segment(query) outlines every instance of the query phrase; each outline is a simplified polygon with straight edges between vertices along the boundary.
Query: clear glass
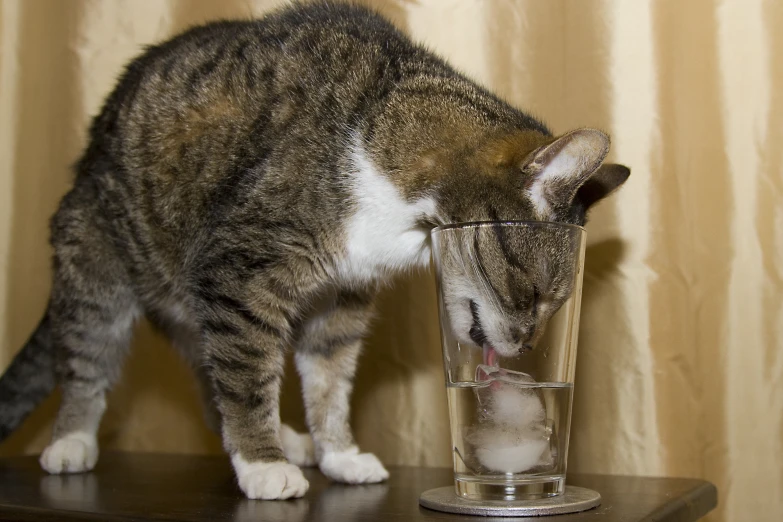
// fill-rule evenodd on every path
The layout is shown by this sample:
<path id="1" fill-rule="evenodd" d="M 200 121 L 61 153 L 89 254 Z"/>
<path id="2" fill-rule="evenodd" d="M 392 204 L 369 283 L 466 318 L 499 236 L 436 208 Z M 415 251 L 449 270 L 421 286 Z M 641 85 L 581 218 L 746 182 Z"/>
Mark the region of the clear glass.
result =
<path id="1" fill-rule="evenodd" d="M 486 222 L 449 225 L 432 230 L 433 255 L 437 277 L 441 331 L 450 420 L 456 490 L 460 496 L 477 500 L 526 500 L 560 495 L 564 492 L 586 237 L 583 227 L 549 222 Z"/>

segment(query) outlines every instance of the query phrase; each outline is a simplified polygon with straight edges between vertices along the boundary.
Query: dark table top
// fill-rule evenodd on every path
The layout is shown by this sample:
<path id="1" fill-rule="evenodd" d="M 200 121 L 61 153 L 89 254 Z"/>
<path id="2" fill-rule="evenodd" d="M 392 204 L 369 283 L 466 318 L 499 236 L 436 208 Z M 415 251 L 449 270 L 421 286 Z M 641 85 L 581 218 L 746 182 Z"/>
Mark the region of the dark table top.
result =
<path id="1" fill-rule="evenodd" d="M 41 470 L 35 457 L 0 458 L 0 520 L 29 521 L 54 520 L 148 521 L 152 520 L 301 522 L 308 521 L 433 521 L 440 520 L 483 521 L 489 518 L 452 515 L 428 510 L 418 505 L 419 494 L 427 489 L 452 484 L 451 469 L 434 468 L 390 467 L 391 477 L 387 483 L 362 486 L 349 486 L 332 483 L 315 469 L 304 470 L 311 487 L 305 498 L 286 501 L 246 501 L 236 485 L 227 457 L 214 457 L 156 454 L 109 453 L 101 456 L 97 468 L 91 473 L 66 476 L 50 476 Z M 697 520 L 716 506 L 717 489 L 708 482 L 692 479 L 594 475 L 575 475 L 568 476 L 568 483 L 597 490 L 603 497 L 602 505 L 585 513 L 545 517 L 546 522 L 574 521 L 669 521 L 684 522 Z M 490 520 L 514 520 L 494 518 Z"/>

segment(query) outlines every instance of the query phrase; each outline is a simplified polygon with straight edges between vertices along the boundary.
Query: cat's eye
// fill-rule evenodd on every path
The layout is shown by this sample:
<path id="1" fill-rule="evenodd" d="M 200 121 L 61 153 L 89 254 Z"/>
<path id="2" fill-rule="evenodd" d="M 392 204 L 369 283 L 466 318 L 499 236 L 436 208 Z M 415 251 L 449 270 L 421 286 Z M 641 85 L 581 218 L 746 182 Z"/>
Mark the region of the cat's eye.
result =
<path id="1" fill-rule="evenodd" d="M 538 288 L 534 286 L 533 293 L 533 300 L 532 305 L 533 307 L 537 306 L 540 300 L 541 296 L 541 294 Z"/>

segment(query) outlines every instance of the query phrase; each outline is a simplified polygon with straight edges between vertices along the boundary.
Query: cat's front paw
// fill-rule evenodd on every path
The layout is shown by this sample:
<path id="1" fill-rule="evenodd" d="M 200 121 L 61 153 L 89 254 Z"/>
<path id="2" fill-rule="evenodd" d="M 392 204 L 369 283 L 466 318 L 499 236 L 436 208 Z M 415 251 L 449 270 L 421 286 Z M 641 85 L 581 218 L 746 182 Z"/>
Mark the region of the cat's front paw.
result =
<path id="1" fill-rule="evenodd" d="M 46 448 L 39 459 L 40 464 L 44 470 L 52 474 L 71 473 L 78 473 L 92 470 L 97 462 L 98 456 L 98 446 L 95 436 L 84 432 L 74 432 L 55 441 Z"/>
<path id="2" fill-rule="evenodd" d="M 258 462 L 248 463 L 238 455 L 234 455 L 232 459 L 240 487 L 249 499 L 258 499 L 271 500 L 303 497 L 309 488 L 309 483 L 304 477 L 300 469 L 295 465 L 285 462 L 274 462 L 270 463 Z"/>
<path id="3" fill-rule="evenodd" d="M 315 466 L 317 463 L 315 456 L 314 444 L 311 435 L 304 433 L 298 433 L 286 424 L 282 424 L 280 429 L 281 441 L 284 454 L 287 460 L 293 464 L 302 467 L 308 467 Z"/>
<path id="4" fill-rule="evenodd" d="M 325 475 L 336 481 L 353 484 L 377 483 L 385 480 L 389 477 L 389 473 L 375 455 L 368 453 L 359 454 L 357 447 L 343 452 L 326 452 L 321 459 L 320 468 Z"/>

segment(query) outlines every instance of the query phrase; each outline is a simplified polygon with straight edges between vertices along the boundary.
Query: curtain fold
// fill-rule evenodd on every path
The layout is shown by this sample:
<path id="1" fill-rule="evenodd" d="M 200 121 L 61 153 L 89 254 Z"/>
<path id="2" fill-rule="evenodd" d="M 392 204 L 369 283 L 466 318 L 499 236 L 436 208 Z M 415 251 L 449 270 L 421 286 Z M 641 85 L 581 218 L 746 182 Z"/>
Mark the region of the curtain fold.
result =
<path id="1" fill-rule="evenodd" d="M 364 0 L 389 16 L 398 26 L 515 105 L 544 120 L 556 133 L 587 125 L 606 129 L 614 140 L 610 159 L 630 165 L 633 176 L 618 194 L 595 209 L 590 218 L 569 471 L 702 477 L 719 485 L 720 504 L 710 521 L 783 520 L 783 32 L 783 3 L 770 0 L 680 1 L 564 0 Z M 147 46 L 197 23 L 215 19 L 256 17 L 284 2 L 277 0 L 101 0 L 1 0 L 0 13 L 0 368 L 5 368 L 36 325 L 46 304 L 50 282 L 48 220 L 71 181 L 70 166 L 80 154 L 90 117 L 97 112 L 126 62 Z M 380 313 L 360 363 L 355 392 L 353 421 L 359 443 L 390 464 L 450 466 L 449 435 L 433 277 L 426 271 L 403 279 L 381 296 Z M 220 453 L 220 440 L 204 426 L 192 376 L 164 339 L 142 324 L 120 385 L 112 392 L 100 434 L 102 449 Z M 46 443 L 58 398 L 52 397 L 0 449 L 2 455 L 39 452 Z M 290 363 L 283 393 L 283 419 L 302 429 L 303 416 L 297 378 Z"/>

